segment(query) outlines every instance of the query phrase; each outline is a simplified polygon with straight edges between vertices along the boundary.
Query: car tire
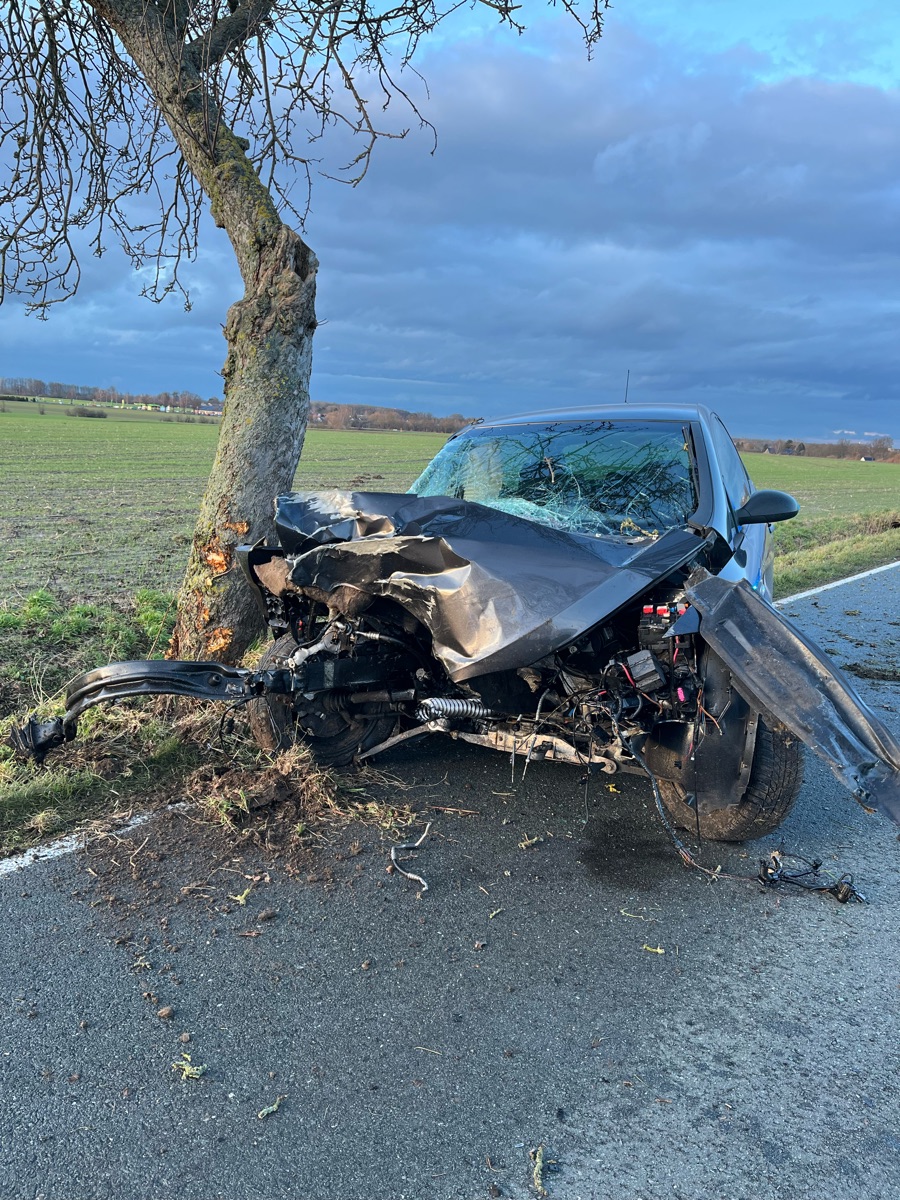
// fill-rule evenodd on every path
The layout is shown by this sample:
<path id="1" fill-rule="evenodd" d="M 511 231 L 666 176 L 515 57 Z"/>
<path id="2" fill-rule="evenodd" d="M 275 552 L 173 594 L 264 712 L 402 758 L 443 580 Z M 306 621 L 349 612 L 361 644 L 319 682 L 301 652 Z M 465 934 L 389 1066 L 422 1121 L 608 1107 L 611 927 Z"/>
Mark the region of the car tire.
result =
<path id="1" fill-rule="evenodd" d="M 776 830 L 785 819 L 799 793 L 803 779 L 803 760 L 801 743 L 783 726 L 770 727 L 760 717 L 752 767 L 748 787 L 739 803 L 707 812 L 699 816 L 699 835 L 708 840 L 736 842 L 764 837 Z M 663 805 L 675 825 L 686 830 L 698 832 L 697 809 L 687 801 L 687 794 L 680 784 L 660 779 L 659 786 Z"/>
<path id="2" fill-rule="evenodd" d="M 288 695 L 267 694 L 248 702 L 249 728 L 255 741 L 264 750 L 275 751 L 287 749 L 299 743 L 308 746 L 315 761 L 324 766 L 346 766 L 351 764 L 356 754 L 373 747 L 390 736 L 396 723 L 394 715 L 356 716 L 335 712 L 310 717 L 301 722 Z M 285 665 L 286 661 L 298 647 L 292 636 L 284 636 L 270 644 L 259 660 L 258 670 L 276 669 Z"/>

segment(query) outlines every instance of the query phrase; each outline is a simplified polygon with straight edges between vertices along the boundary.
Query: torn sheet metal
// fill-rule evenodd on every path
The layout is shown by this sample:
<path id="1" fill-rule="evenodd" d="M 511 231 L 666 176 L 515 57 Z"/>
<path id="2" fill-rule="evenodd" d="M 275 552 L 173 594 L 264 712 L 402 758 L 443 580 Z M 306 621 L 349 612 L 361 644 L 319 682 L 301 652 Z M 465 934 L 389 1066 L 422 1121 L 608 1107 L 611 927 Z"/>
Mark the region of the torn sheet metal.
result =
<path id="1" fill-rule="evenodd" d="M 696 532 L 679 527 L 658 538 L 623 539 L 581 534 L 553 528 L 476 503 L 447 497 L 422 497 L 406 494 L 329 492 L 290 494 L 277 499 L 276 530 L 288 556 L 290 586 L 322 596 L 339 612 L 352 593 L 356 610 L 360 596 L 392 598 L 426 627 L 433 640 L 433 651 L 455 683 L 496 671 L 527 666 L 560 648 L 674 572 L 704 555 L 707 544 Z"/>
<path id="2" fill-rule="evenodd" d="M 858 695 L 850 681 L 815 643 L 803 635 L 788 619 L 754 592 L 745 581 L 731 583 L 699 569 L 687 580 L 686 595 L 700 614 L 700 636 L 725 662 L 733 674 L 735 688 L 753 707 L 772 714 L 821 757 L 864 806 L 879 808 L 900 824 L 900 743 Z"/>

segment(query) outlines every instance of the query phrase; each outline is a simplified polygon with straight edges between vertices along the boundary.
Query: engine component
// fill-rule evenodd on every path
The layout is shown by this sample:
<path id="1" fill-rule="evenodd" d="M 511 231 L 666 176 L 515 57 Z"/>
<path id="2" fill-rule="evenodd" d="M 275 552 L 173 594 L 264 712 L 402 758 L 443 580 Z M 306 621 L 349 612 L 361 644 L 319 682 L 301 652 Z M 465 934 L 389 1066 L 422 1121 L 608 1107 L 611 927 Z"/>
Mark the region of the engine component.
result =
<path id="1" fill-rule="evenodd" d="M 640 692 L 652 692 L 666 685 L 667 679 L 657 659 L 650 650 L 646 649 L 627 657 L 626 662 L 633 678 L 635 688 Z"/>
<path id="2" fill-rule="evenodd" d="M 641 615 L 638 627 L 638 639 L 641 647 L 646 648 L 661 642 L 668 634 L 673 622 L 685 614 L 687 607 L 684 603 L 668 603 L 664 604 L 646 604 L 642 606 Z"/>
<path id="3" fill-rule="evenodd" d="M 433 697 L 423 700 L 416 711 L 416 719 L 423 721 L 428 721 L 440 717 L 449 717 L 461 719 L 470 719 L 494 717 L 498 715 L 481 703 L 473 700 L 463 699 Z"/>
<path id="4" fill-rule="evenodd" d="M 559 761 L 582 767 L 588 764 L 597 765 L 603 773 L 612 774 L 619 770 L 620 764 L 610 756 L 610 748 L 605 746 L 602 750 L 579 750 L 563 738 L 544 733 L 536 734 L 523 734 L 497 728 L 492 728 L 484 733 L 453 732 L 453 736 L 470 743 L 484 746 L 509 754 L 516 754 L 535 761 Z"/>

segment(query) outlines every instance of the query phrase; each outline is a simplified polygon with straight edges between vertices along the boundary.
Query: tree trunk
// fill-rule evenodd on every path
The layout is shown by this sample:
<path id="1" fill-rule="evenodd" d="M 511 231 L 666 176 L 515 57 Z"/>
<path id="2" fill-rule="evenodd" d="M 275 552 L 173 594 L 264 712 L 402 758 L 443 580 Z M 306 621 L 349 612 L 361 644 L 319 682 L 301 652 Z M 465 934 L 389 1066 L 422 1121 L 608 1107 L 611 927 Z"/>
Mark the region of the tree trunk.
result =
<path id="1" fill-rule="evenodd" d="M 245 289 L 243 298 L 229 309 L 226 324 L 225 407 L 213 469 L 209 477 L 178 602 L 178 617 L 168 656 L 236 662 L 263 628 L 255 602 L 233 559 L 237 544 L 258 541 L 273 532 L 273 497 L 290 489 L 302 447 L 308 414 L 317 260 L 301 238 L 281 221 L 272 198 L 246 154 L 247 145 L 225 125 L 177 26 L 177 6 L 130 0 L 91 0 L 94 8 L 114 30 L 146 80 L 190 170 L 209 199 L 214 221 L 227 232 L 234 248 Z"/>
<path id="2" fill-rule="evenodd" d="M 315 258 L 297 235 L 282 224 L 273 244 L 260 249 L 260 268 L 252 286 L 246 286 L 244 298 L 230 307 L 225 328 L 228 350 L 225 366 L 225 408 L 215 461 L 205 491 L 178 602 L 177 622 L 169 653 L 171 657 L 215 659 L 235 663 L 262 629 L 257 605 L 232 556 L 238 544 L 257 541 L 273 532 L 274 496 L 290 490 L 301 451 L 309 407 L 308 389 L 314 327 Z"/>

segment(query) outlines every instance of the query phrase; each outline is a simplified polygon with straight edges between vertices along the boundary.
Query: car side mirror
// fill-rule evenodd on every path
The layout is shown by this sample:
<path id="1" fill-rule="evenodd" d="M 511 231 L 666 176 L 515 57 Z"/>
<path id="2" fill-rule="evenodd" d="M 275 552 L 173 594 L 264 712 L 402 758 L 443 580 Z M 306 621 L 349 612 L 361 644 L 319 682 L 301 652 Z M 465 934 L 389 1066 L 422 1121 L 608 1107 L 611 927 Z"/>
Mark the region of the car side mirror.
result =
<path id="1" fill-rule="evenodd" d="M 776 522 L 791 519 L 798 514 L 800 506 L 794 497 L 784 492 L 768 489 L 762 489 L 753 493 L 746 502 L 734 515 L 738 525 Z"/>

